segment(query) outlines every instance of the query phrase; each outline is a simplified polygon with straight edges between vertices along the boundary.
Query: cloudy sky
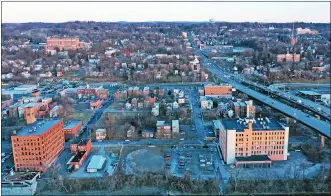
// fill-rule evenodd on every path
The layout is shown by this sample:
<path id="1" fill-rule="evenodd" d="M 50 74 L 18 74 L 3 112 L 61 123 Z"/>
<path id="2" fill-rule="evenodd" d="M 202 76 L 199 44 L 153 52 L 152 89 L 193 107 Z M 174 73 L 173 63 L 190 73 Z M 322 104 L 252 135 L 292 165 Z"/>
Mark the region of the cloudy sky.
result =
<path id="1" fill-rule="evenodd" d="M 241 22 L 292 22 L 296 21 L 309 22 L 319 22 L 330 23 L 330 2 L 236 2 L 164 2 L 104 2 L 2 2 L 2 23 L 13 22 L 62 22 L 78 20 L 83 21 L 107 21 L 111 22 L 122 21 L 183 21 L 207 21 L 212 18 L 216 21 Z"/>

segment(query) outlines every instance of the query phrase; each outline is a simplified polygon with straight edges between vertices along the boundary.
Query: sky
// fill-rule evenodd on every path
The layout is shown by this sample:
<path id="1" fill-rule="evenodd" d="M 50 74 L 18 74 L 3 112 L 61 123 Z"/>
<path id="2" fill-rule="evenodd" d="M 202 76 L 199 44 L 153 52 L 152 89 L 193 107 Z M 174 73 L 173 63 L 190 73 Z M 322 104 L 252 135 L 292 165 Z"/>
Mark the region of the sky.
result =
<path id="1" fill-rule="evenodd" d="M 330 23 L 330 2 L 202 2 L 108 2 L 2 2 L 2 23 L 41 22 L 53 22 L 82 21 L 97 21 L 110 22 L 123 21 L 134 22 L 157 21 L 208 21 L 213 18 L 215 21 L 238 22 L 317 22 Z"/>

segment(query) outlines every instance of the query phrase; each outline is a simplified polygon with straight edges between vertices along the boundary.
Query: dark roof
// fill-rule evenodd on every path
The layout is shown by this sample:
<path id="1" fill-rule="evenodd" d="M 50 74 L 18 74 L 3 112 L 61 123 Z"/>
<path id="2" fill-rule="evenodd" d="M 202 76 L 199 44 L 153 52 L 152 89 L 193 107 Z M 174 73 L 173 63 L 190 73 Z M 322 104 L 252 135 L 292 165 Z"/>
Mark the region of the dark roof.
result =
<path id="1" fill-rule="evenodd" d="M 80 145 L 86 145 L 89 141 L 91 139 L 83 139 L 77 144 Z"/>
<path id="2" fill-rule="evenodd" d="M 71 161 L 72 162 L 79 162 L 86 152 L 87 151 L 79 151 L 81 152 L 77 152 L 77 153 Z"/>
<path id="3" fill-rule="evenodd" d="M 38 120 L 35 122 L 27 126 L 17 133 L 17 136 L 37 135 L 40 135 L 44 133 L 54 126 L 59 123 L 62 119 L 52 119 L 48 120 Z"/>
<path id="4" fill-rule="evenodd" d="M 274 119 L 269 119 L 269 123 L 267 120 L 263 119 L 263 121 L 261 121 L 257 119 L 255 119 L 256 121 L 257 122 L 253 123 L 253 131 L 269 131 L 280 130 L 284 130 L 283 126 L 278 122 Z M 248 128 L 248 124 L 245 125 L 242 121 L 242 123 L 237 122 L 238 118 L 234 118 L 236 119 L 224 119 L 220 120 L 222 125 L 223 125 L 226 130 L 233 129 L 237 131 L 243 131 Z M 264 128 L 263 125 L 268 126 L 268 128 Z M 264 124 L 261 123 L 266 123 Z"/>
<path id="5" fill-rule="evenodd" d="M 271 161 L 269 157 L 266 155 L 251 155 L 253 156 L 245 157 L 237 157 L 235 158 L 237 162 L 246 161 Z"/>
<path id="6" fill-rule="evenodd" d="M 145 128 L 144 127 L 143 132 L 153 132 L 154 134 L 155 130 L 154 128 Z"/>

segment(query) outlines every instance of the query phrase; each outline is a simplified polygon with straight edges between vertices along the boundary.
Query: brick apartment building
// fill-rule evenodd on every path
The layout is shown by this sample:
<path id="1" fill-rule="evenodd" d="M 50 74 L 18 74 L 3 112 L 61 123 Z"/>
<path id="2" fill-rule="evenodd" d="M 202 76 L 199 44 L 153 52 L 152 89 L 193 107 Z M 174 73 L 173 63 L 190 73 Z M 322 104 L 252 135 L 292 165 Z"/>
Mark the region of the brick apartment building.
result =
<path id="1" fill-rule="evenodd" d="M 232 86 L 229 84 L 222 84 L 218 85 L 207 85 L 204 87 L 205 95 L 206 96 L 212 97 L 216 97 L 220 98 L 222 97 L 227 98 L 231 98 L 232 96 Z"/>
<path id="2" fill-rule="evenodd" d="M 63 119 L 44 120 L 40 120 L 36 121 L 35 117 L 31 114 L 26 121 L 30 123 L 26 127 L 17 133 L 12 133 L 14 134 L 11 138 L 12 143 L 13 155 L 16 171 L 24 171 L 28 170 L 33 171 L 38 171 L 45 172 L 57 158 L 64 149 L 65 142 L 63 128 Z"/>
<path id="3" fill-rule="evenodd" d="M 214 125 L 219 123 L 219 143 L 223 158 L 223 159 L 227 164 L 244 165 L 246 166 L 252 164 L 264 164 L 271 165 L 271 161 L 287 160 L 289 132 L 289 127 L 286 127 L 278 123 L 275 119 L 261 118 L 257 118 L 257 120 L 250 118 L 244 119 L 224 119 L 217 123 L 214 120 Z"/>

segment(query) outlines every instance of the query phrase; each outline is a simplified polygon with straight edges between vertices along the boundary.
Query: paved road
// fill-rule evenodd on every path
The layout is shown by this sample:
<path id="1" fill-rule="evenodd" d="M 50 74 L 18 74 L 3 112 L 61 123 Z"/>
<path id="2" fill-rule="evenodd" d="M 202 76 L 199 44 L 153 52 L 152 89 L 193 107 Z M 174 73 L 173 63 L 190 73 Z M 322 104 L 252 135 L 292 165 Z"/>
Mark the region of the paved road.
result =
<path id="1" fill-rule="evenodd" d="M 197 48 L 196 50 L 197 54 L 204 60 L 212 64 L 207 68 L 222 80 L 225 82 L 230 83 L 236 89 L 248 95 L 277 110 L 299 121 L 305 125 L 310 127 L 316 130 L 323 135 L 330 138 L 330 124 L 324 121 L 311 116 L 308 117 L 307 114 L 301 111 L 282 103 L 263 94 L 249 88 L 225 76 L 230 75 L 224 72 L 221 68 L 212 61 L 207 59 Z"/>

